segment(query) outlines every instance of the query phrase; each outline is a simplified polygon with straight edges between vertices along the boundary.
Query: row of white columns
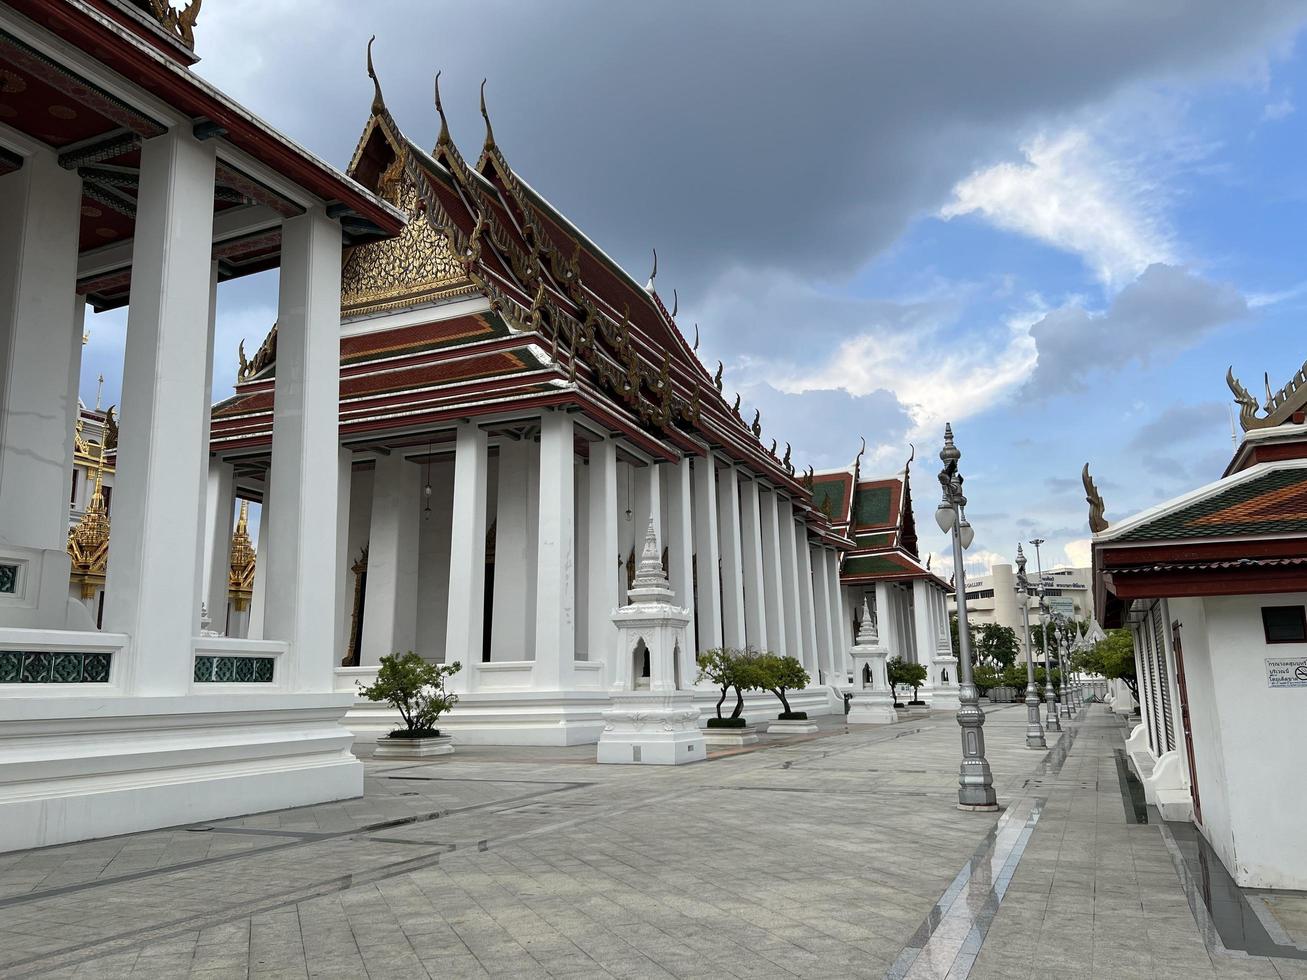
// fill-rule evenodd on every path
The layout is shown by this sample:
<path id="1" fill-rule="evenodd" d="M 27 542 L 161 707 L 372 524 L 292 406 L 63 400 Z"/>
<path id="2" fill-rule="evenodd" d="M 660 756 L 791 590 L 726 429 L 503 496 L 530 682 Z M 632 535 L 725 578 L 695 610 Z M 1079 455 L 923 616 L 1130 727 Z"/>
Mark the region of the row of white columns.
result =
<path id="1" fill-rule="evenodd" d="M 207 541 L 229 540 L 233 488 L 229 469 L 210 469 L 208 440 L 217 274 L 212 252 L 216 143 L 196 139 L 185 126 L 142 144 L 123 378 L 122 427 L 116 471 L 113 526 L 105 592 L 104 631 L 127 635 L 129 656 L 114 670 L 126 694 L 171 695 L 186 693 L 192 679 L 192 639 L 198 634 L 203 600 L 216 612 L 226 608 L 226 543 L 204 559 Z M 320 492 L 338 480 L 339 282 L 342 231 L 320 206 L 282 222 L 278 361 L 268 504 L 279 516 L 259 559 L 266 571 L 262 636 L 289 644 L 281 686 L 297 691 L 331 691 L 334 615 L 323 615 L 323 600 L 336 595 L 336 494 Z M 81 184 L 51 153 L 38 152 L 0 182 L 5 219 L 0 232 L 0 549 L 15 546 L 44 554 L 52 565 L 64 551 L 81 346 L 80 319 L 74 304 Z M 19 619 L 0 608 L 0 625 L 70 626 L 64 611 L 68 564 L 64 557 L 60 595 L 41 595 L 39 619 Z"/>
<path id="2" fill-rule="evenodd" d="M 718 646 L 767 650 L 801 659 L 815 683 L 846 683 L 849 650 L 835 550 L 810 540 L 790 500 L 735 467 L 706 456 L 631 468 L 633 524 L 643 529 L 652 515 L 660 549 L 667 545 L 669 583 L 679 604 L 695 610 L 679 669 L 686 682 L 696 676 L 695 653 Z M 618 441 L 610 437 L 588 442 L 588 465 L 580 472 L 583 528 L 577 528 L 574 416 L 550 410 L 541 417 L 537 467 L 528 465 L 531 443 L 506 443 L 500 446 L 496 521 L 495 610 L 492 661 L 531 661 L 532 688 L 564 692 L 576 686 L 576 660 L 604 660 L 614 653 L 617 638 L 610 614 L 621 602 L 620 574 L 615 574 L 614 557 L 619 555 Z M 489 443 L 485 430 L 472 420 L 460 424 L 455 441 L 445 656 L 466 666 L 453 680 L 455 690 L 475 691 L 483 649 Z M 389 550 L 378 536 L 407 518 L 380 525 L 373 519 L 364 634 L 365 662 L 377 662 L 368 655 L 370 636 L 388 649 L 405 649 L 386 617 L 416 622 L 407 605 L 418 575 L 400 572 L 403 586 L 375 561 Z M 374 507 L 415 513 L 415 494 L 378 465 Z M 387 504 L 393 481 L 398 499 Z"/>

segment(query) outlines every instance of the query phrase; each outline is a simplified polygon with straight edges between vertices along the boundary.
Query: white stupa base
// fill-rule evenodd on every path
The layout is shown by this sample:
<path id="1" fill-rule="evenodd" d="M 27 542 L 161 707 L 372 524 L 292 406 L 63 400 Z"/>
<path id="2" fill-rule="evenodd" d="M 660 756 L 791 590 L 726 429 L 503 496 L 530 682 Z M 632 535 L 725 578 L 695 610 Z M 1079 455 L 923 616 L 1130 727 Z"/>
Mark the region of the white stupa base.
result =
<path id="1" fill-rule="evenodd" d="M 931 702 L 931 711 L 946 711 L 955 712 L 960 709 L 960 699 L 957 687 L 936 688 Z"/>
<path id="2" fill-rule="evenodd" d="M 873 695 L 857 694 L 852 701 L 846 720 L 848 724 L 891 724 L 898 721 L 898 714 L 888 696 L 883 695 L 879 698 Z"/>
<path id="3" fill-rule="evenodd" d="M 706 749 L 703 733 L 698 726 L 699 709 L 694 705 L 692 691 L 653 692 L 649 691 L 628 691 L 612 693 L 613 708 L 603 713 L 604 727 L 597 745 L 597 762 L 617 764 L 673 765 L 695 762 L 705 758 Z"/>

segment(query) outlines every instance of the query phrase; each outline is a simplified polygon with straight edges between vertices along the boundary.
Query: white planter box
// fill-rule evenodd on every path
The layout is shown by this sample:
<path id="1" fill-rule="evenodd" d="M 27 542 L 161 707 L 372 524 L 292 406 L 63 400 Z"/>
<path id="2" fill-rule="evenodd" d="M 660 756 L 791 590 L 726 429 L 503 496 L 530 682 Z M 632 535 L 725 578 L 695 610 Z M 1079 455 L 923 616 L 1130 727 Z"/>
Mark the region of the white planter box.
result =
<path id="1" fill-rule="evenodd" d="M 712 746 L 741 747 L 756 744 L 759 740 L 756 729 L 752 725 L 738 728 L 706 728 L 703 733 L 705 745 Z"/>
<path id="2" fill-rule="evenodd" d="M 424 758 L 454 753 L 454 746 L 451 736 L 443 735 L 434 737 L 418 738 L 398 738 L 384 737 L 377 740 L 373 759 L 405 759 Z"/>
<path id="3" fill-rule="evenodd" d="M 805 734 L 816 734 L 819 730 L 817 725 L 810 720 L 784 719 L 778 719 L 770 722 L 767 729 L 768 734 L 788 735 Z"/>

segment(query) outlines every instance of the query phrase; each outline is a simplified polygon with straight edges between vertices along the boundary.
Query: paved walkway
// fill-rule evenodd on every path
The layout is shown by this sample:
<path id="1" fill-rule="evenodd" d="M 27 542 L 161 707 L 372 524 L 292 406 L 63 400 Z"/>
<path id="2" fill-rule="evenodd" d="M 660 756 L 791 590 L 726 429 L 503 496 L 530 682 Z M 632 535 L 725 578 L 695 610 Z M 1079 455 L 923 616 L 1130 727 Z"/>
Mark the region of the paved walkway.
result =
<path id="1" fill-rule="evenodd" d="M 952 716 L 938 715 L 874 729 L 825 720 L 819 737 L 770 739 L 764 747 L 674 769 L 593 765 L 593 749 L 468 748 L 431 764 L 370 763 L 364 799 L 0 856 L 0 976 L 91 977 L 676 977 L 1172 977 L 1307 977 L 1307 961 L 1227 955 L 1199 929 L 1161 827 L 1133 824 L 1115 764 L 1122 726 L 1094 707 L 1047 753 L 1024 749 L 1024 707 L 992 708 L 985 731 L 1003 813 L 964 813 L 955 809 L 959 734 Z"/>

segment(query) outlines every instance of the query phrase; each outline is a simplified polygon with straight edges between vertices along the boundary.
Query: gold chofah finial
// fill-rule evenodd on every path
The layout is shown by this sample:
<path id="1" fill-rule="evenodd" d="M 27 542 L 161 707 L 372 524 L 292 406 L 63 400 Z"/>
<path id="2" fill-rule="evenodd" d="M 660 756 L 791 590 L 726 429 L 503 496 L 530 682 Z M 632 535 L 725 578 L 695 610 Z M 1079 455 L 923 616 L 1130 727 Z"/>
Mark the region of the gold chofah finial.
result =
<path id="1" fill-rule="evenodd" d="M 1227 371 L 1226 381 L 1240 410 L 1239 415 L 1242 428 L 1246 431 L 1251 428 L 1260 427 L 1258 416 L 1259 407 L 1256 400 L 1233 374 L 1232 365 Z"/>
<path id="2" fill-rule="evenodd" d="M 375 34 L 370 39 L 367 46 L 367 72 L 374 84 L 374 95 L 371 108 L 372 115 L 382 114 L 386 109 L 379 80 L 373 64 L 372 51 L 372 46 L 375 40 Z"/>
<path id="3" fill-rule="evenodd" d="M 1088 521 L 1091 532 L 1099 533 L 1108 529 L 1109 523 L 1104 516 L 1105 504 L 1090 474 L 1088 461 L 1082 469 L 1082 481 L 1086 494 L 1086 501 L 1089 506 L 1089 516 Z"/>
<path id="4" fill-rule="evenodd" d="M 485 96 L 485 91 L 487 80 L 483 78 L 480 90 L 480 111 L 485 123 L 486 134 L 485 135 L 485 148 L 490 149 L 496 145 L 491 122 L 488 113 Z"/>
<path id="5" fill-rule="evenodd" d="M 657 274 L 657 268 L 658 264 L 657 257 L 656 248 L 653 249 L 653 261 L 651 273 L 645 287 L 648 292 L 652 293 L 655 288 L 655 282 Z"/>
<path id="6" fill-rule="evenodd" d="M 449 146 L 452 142 L 445 114 L 443 109 L 439 85 L 440 71 L 436 71 L 434 82 L 434 105 L 440 119 L 441 124 L 436 146 Z"/>

